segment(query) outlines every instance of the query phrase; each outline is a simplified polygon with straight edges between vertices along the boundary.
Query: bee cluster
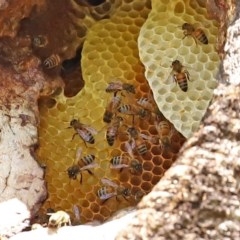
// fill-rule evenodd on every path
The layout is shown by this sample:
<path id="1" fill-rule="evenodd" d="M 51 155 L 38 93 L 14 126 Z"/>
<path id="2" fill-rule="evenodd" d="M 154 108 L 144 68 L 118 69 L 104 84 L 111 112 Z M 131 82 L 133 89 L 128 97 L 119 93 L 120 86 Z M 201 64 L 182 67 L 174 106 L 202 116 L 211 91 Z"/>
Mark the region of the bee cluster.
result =
<path id="1" fill-rule="evenodd" d="M 109 93 L 110 99 L 101 118 L 106 125 L 103 129 L 105 133 L 105 140 L 110 148 L 114 150 L 114 146 L 119 144 L 116 142 L 122 142 L 121 150 L 121 154 L 115 154 L 109 159 L 107 168 L 120 173 L 127 172 L 129 175 L 142 177 L 141 176 L 145 170 L 147 172 L 151 170 L 146 162 L 149 157 L 150 152 L 153 145 L 157 154 L 168 156 L 172 150 L 172 137 L 175 132 L 173 127 L 161 114 L 158 110 L 150 92 L 147 96 L 136 98 L 136 90 L 134 85 L 117 80 L 109 83 L 106 92 Z M 117 202 L 121 201 L 121 198 L 135 204 L 149 191 L 145 191 L 139 188 L 131 188 L 123 183 L 117 183 L 113 180 L 104 176 L 100 181 L 101 186 L 96 189 L 95 194 L 101 205 L 105 205 L 108 200 L 114 198 Z M 76 152 L 76 157 L 75 161 L 66 171 L 70 180 L 78 180 L 80 184 L 79 189 L 84 183 L 84 179 L 94 177 L 94 171 L 100 167 L 100 164 L 96 162 L 96 158 L 94 154 L 83 154 L 83 148 L 79 147 Z M 72 137 L 72 141 L 77 135 L 81 138 L 87 150 L 88 148 L 96 143 L 95 136 L 100 132 L 93 127 L 79 121 L 78 119 L 72 119 L 68 128 L 72 128 L 75 132 Z M 147 134 L 141 131 L 140 125 L 147 126 L 152 125 L 151 134 Z M 89 176 L 83 176 L 86 171 Z"/>

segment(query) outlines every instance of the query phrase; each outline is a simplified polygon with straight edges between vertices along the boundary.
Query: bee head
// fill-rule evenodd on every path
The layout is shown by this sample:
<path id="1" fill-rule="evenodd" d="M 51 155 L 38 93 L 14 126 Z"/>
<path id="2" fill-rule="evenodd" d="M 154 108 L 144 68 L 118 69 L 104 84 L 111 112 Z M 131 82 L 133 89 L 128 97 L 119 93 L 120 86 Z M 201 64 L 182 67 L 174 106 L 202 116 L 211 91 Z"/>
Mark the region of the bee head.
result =
<path id="1" fill-rule="evenodd" d="M 125 187 L 122 193 L 122 194 L 124 197 L 128 197 L 132 194 L 131 193 L 130 189 L 126 188 Z"/>
<path id="2" fill-rule="evenodd" d="M 79 121 L 76 119 L 72 119 L 70 122 L 70 126 L 72 126 L 77 125 L 75 124 Z"/>
<path id="3" fill-rule="evenodd" d="M 67 169 L 68 176 L 70 179 L 74 179 L 75 180 L 77 176 L 77 174 L 79 170 L 78 166 L 73 166 Z"/>

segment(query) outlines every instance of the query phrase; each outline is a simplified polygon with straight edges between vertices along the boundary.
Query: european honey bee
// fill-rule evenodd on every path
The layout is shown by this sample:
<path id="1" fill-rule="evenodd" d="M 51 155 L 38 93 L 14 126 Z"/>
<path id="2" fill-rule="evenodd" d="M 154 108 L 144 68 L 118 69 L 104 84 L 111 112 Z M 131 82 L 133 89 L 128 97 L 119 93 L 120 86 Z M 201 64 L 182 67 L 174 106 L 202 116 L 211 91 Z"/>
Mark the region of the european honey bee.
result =
<path id="1" fill-rule="evenodd" d="M 43 66 L 47 69 L 51 69 L 57 67 L 60 63 L 61 60 L 58 54 L 53 54 L 47 58 L 43 61 Z"/>
<path id="2" fill-rule="evenodd" d="M 133 122 L 134 120 L 134 116 L 136 115 L 140 117 L 142 119 L 144 119 L 148 114 L 149 116 L 149 112 L 145 109 L 141 108 L 138 108 L 132 105 L 128 104 L 123 104 L 125 105 L 122 105 L 118 108 L 118 112 L 123 113 L 121 114 L 132 115 L 133 117 Z"/>
<path id="3" fill-rule="evenodd" d="M 115 82 L 110 82 L 107 88 L 106 87 L 106 92 L 113 92 L 115 94 L 120 91 L 125 90 L 126 92 L 135 94 L 135 88 L 132 84 L 124 83 L 120 82 L 122 81 L 113 81 Z"/>
<path id="4" fill-rule="evenodd" d="M 182 26 L 183 33 L 184 35 L 184 39 L 187 36 L 192 36 L 196 43 L 197 45 L 197 39 L 200 42 L 204 44 L 208 44 L 208 39 L 206 35 L 202 29 L 200 28 L 195 29 L 193 25 L 188 23 L 184 23 Z"/>
<path id="5" fill-rule="evenodd" d="M 131 193 L 130 189 L 126 188 L 127 187 L 120 186 L 114 182 L 107 178 L 102 178 L 101 181 L 105 186 L 104 186 L 97 190 L 97 195 L 101 201 L 102 200 L 104 201 L 101 203 L 104 203 L 109 199 L 115 196 L 116 198 L 116 200 L 118 200 L 118 196 L 122 196 L 126 201 L 128 196 L 129 197 L 131 194 Z"/>
<path id="6" fill-rule="evenodd" d="M 71 225 L 71 222 L 69 214 L 64 211 L 57 211 L 57 212 L 49 214 L 50 216 L 48 224 L 48 227 L 51 228 L 57 229 L 61 227 L 62 226 Z"/>
<path id="7" fill-rule="evenodd" d="M 104 122 L 109 123 L 110 123 L 117 108 L 120 105 L 121 99 L 119 96 L 113 96 L 111 100 L 108 104 L 106 109 L 104 113 L 103 120 Z"/>
<path id="8" fill-rule="evenodd" d="M 98 166 L 98 164 L 94 162 L 95 158 L 95 156 L 91 154 L 86 155 L 81 158 L 82 149 L 80 148 L 78 148 L 76 153 L 76 157 L 77 163 L 68 168 L 67 171 L 68 175 L 70 179 L 76 180 L 78 173 L 80 176 L 80 182 L 82 185 L 83 176 L 82 178 L 82 173 L 83 171 L 87 171 L 90 175 L 93 175 L 93 172 L 89 169 L 92 169 Z"/>
<path id="9" fill-rule="evenodd" d="M 145 97 L 141 97 L 141 98 L 137 100 L 137 104 L 143 108 L 149 111 L 152 111 L 153 109 L 153 104 L 150 100 L 150 99 Z"/>
<path id="10" fill-rule="evenodd" d="M 48 40 L 46 36 L 42 35 L 38 35 L 38 36 L 33 37 L 32 42 L 33 46 L 36 47 L 40 48 L 44 47 L 48 44 Z"/>
<path id="11" fill-rule="evenodd" d="M 80 123 L 79 120 L 75 119 L 74 119 L 70 121 L 70 127 L 67 128 L 75 128 L 73 129 L 77 132 L 73 134 L 72 141 L 76 135 L 79 135 L 83 140 L 86 145 L 86 143 L 94 144 L 95 142 L 94 136 L 93 135 L 97 134 L 97 130 L 87 125 Z"/>
<path id="12" fill-rule="evenodd" d="M 138 154 L 143 155 L 147 153 L 147 147 L 145 142 L 143 138 L 148 139 L 150 139 L 150 137 L 144 134 L 139 133 L 139 131 L 134 127 L 129 127 L 127 130 L 128 134 L 130 135 L 130 139 L 126 144 L 126 146 L 128 152 L 130 148 L 131 149 L 136 150 Z"/>
<path id="13" fill-rule="evenodd" d="M 179 60 L 174 60 L 172 63 L 172 68 L 174 73 L 173 76 L 174 81 L 175 81 L 179 86 L 182 91 L 187 92 L 188 88 L 188 81 L 190 81 L 190 75 L 188 71 L 187 71 Z"/>
<path id="14" fill-rule="evenodd" d="M 124 168 L 128 168 L 132 174 L 142 173 L 142 165 L 138 160 L 134 158 L 133 151 L 130 145 L 131 144 L 127 145 L 126 144 L 126 149 L 129 155 L 130 156 L 122 155 L 114 156 L 110 161 L 110 168 L 115 169 L 120 169 L 120 173 Z"/>
<path id="15" fill-rule="evenodd" d="M 165 121 L 161 121 L 158 123 L 159 122 L 155 122 L 155 124 L 159 137 L 160 142 L 162 149 L 165 149 L 170 148 L 171 144 L 171 138 L 173 134 L 173 129 L 169 122 Z"/>
<path id="16" fill-rule="evenodd" d="M 108 127 L 106 133 L 106 138 L 109 145 L 109 146 L 113 146 L 113 145 L 118 133 L 118 130 L 123 120 L 123 118 L 119 116 L 116 116 L 112 121 L 110 125 Z"/>

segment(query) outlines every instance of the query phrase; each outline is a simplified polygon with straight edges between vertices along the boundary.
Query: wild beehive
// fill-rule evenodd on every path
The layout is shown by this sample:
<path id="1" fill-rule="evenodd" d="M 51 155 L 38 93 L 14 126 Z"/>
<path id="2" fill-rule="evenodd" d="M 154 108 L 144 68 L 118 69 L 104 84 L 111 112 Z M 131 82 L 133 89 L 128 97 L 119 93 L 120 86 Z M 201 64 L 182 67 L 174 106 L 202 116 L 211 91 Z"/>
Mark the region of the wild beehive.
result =
<path id="1" fill-rule="evenodd" d="M 212 79 L 218 59 L 213 47 L 217 32 L 216 24 L 209 20 L 204 5 L 201 1 L 180 1 L 169 4 L 166 0 L 154 1 L 146 0 L 130 0 L 116 1 L 111 0 L 104 3 L 107 8 L 95 7 L 89 12 L 95 19 L 105 17 L 92 25 L 86 33 L 81 62 L 82 73 L 85 84 L 82 90 L 74 97 L 66 97 L 63 92 L 56 96 L 52 97 L 53 104 L 40 106 L 41 118 L 39 160 L 46 165 L 46 178 L 49 196 L 42 209 L 43 213 L 50 207 L 57 210 L 61 209 L 71 213 L 73 206 L 78 206 L 81 213 L 82 222 L 97 220 L 102 221 L 106 219 L 119 209 L 136 204 L 141 196 L 149 192 L 175 160 L 178 152 L 185 139 L 174 127 L 187 136 L 195 130 L 211 96 L 216 81 L 207 81 Z M 123 121 L 113 146 L 109 146 L 106 137 L 106 130 L 109 125 L 103 121 L 103 114 L 113 94 L 105 91 L 109 83 L 116 80 L 125 83 L 132 84 L 135 88 L 135 94 L 123 91 L 117 95 L 121 97 L 121 105 L 127 105 L 138 109 L 137 99 L 148 98 L 152 104 L 147 116 L 136 115 L 120 113 L 116 110 L 117 115 L 122 117 Z M 172 59 L 179 59 L 185 65 L 193 64 L 192 69 L 199 74 L 189 85 L 188 93 L 182 93 L 176 85 L 165 81 L 171 70 L 170 66 Z M 212 26 L 207 31 L 210 44 L 204 47 L 198 45 L 190 38 L 182 40 L 183 34 L 178 25 L 186 21 L 193 23 L 198 22 L 206 22 Z M 76 151 L 80 146 L 83 155 L 94 154 L 97 166 L 91 169 L 92 174 L 86 171 L 82 171 L 82 184 L 79 179 L 70 180 L 66 170 L 76 162 Z M 107 178 L 119 185 L 130 190 L 130 197 L 126 200 L 120 195 L 118 199 L 112 197 L 103 203 L 97 194 L 98 190 L 103 186 L 102 179 Z M 142 166 L 142 173 L 136 174 L 127 168 L 121 171 L 111 168 L 110 160 L 115 156 L 126 155 L 130 158 L 127 148 L 130 144 L 133 150 L 133 155 Z M 94 144 L 85 143 L 78 135 L 72 140 L 74 129 L 68 129 L 71 119 L 77 119 L 81 122 L 97 130 Z M 132 127 L 138 130 L 140 140 L 146 145 L 147 150 L 145 154 L 138 153 L 127 130 Z M 159 122 L 165 122 L 169 127 L 170 144 L 165 147 L 157 128 Z M 173 126 L 163 115 L 156 111 L 157 107 L 175 125 Z M 182 112 L 182 116 L 178 117 L 178 112 Z M 203 99 L 197 102 L 200 95 Z M 197 13 L 193 8 L 198 8 Z M 105 8 L 108 13 L 104 14 Z M 153 99 L 153 94 L 157 104 Z"/>

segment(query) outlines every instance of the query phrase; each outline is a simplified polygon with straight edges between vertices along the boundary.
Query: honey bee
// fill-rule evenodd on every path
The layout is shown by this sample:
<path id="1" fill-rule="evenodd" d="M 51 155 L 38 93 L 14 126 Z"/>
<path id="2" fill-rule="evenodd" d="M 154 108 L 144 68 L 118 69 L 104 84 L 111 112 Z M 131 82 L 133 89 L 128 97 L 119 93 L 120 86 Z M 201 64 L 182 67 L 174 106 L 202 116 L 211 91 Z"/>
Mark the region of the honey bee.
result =
<path id="1" fill-rule="evenodd" d="M 62 226 L 71 225 L 71 222 L 69 214 L 64 211 L 58 211 L 54 213 L 51 213 L 49 214 L 50 216 L 48 224 L 48 227 L 51 228 L 57 229 L 61 227 Z"/>
<path id="2" fill-rule="evenodd" d="M 149 98 L 143 97 L 141 97 L 141 98 L 137 100 L 137 104 L 143 108 L 149 111 L 152 111 L 153 109 L 153 105 Z"/>
<path id="3" fill-rule="evenodd" d="M 202 43 L 204 44 L 208 44 L 208 39 L 206 35 L 202 29 L 200 28 L 195 29 L 193 25 L 188 23 L 184 23 L 182 26 L 182 28 L 184 35 L 184 39 L 187 36 L 192 36 L 196 43 L 197 45 L 197 40 Z"/>
<path id="4" fill-rule="evenodd" d="M 82 173 L 83 171 L 87 171 L 90 175 L 93 175 L 92 171 L 89 169 L 92 169 L 98 166 L 97 162 L 96 164 L 95 162 L 94 164 L 95 156 L 91 154 L 86 155 L 81 158 L 82 149 L 80 148 L 78 148 L 76 154 L 76 156 L 77 164 L 75 164 L 68 168 L 67 171 L 68 175 L 70 179 L 76 180 L 78 174 L 80 174 L 80 182 L 82 185 L 83 176 L 82 178 Z"/>
<path id="5" fill-rule="evenodd" d="M 59 65 L 61 60 L 58 54 L 53 54 L 47 58 L 43 61 L 43 65 L 46 69 L 50 69 L 54 68 Z"/>
<path id="6" fill-rule="evenodd" d="M 130 159 L 126 156 L 114 156 L 110 161 L 111 165 L 110 168 L 115 169 L 120 169 L 120 173 L 124 168 L 129 168 L 131 173 L 135 174 L 136 173 L 141 173 L 142 169 L 142 164 L 136 159 Z"/>
<path id="7" fill-rule="evenodd" d="M 159 123 L 155 122 L 155 125 L 159 136 L 160 142 L 162 149 L 166 149 L 171 147 L 171 138 L 173 134 L 173 129 L 171 125 L 166 121 L 160 121 Z"/>
<path id="8" fill-rule="evenodd" d="M 127 130 L 127 131 L 130 136 L 130 141 L 125 144 L 128 152 L 130 148 L 131 149 L 137 149 L 135 150 L 139 153 L 137 154 L 143 155 L 147 153 L 147 147 L 145 142 L 143 138 L 148 139 L 150 139 L 150 137 L 144 134 L 139 133 L 139 131 L 134 127 L 129 127 Z"/>
<path id="9" fill-rule="evenodd" d="M 133 122 L 134 120 L 134 116 L 136 115 L 140 117 L 142 119 L 144 119 L 148 114 L 149 116 L 149 112 L 145 109 L 141 108 L 138 108 L 132 105 L 128 104 L 123 104 L 125 105 L 122 105 L 118 108 L 118 112 L 123 113 L 121 114 L 132 115 L 133 117 Z"/>
<path id="10" fill-rule="evenodd" d="M 131 194 L 131 193 L 130 189 L 126 188 L 127 187 L 120 186 L 114 182 L 107 178 L 102 178 L 101 181 L 105 186 L 101 187 L 97 192 L 97 195 L 101 201 L 102 200 L 104 201 L 101 203 L 104 203 L 109 199 L 115 196 L 117 201 L 118 201 L 118 196 L 122 196 L 126 201 L 128 196 L 129 197 Z"/>
<path id="11" fill-rule="evenodd" d="M 32 42 L 33 46 L 36 47 L 40 48 L 44 47 L 48 44 L 48 40 L 46 36 L 42 35 L 38 35 L 38 36 L 33 37 Z"/>
<path id="12" fill-rule="evenodd" d="M 80 123 L 79 120 L 75 119 L 74 119 L 70 121 L 70 127 L 67 128 L 75 128 L 73 129 L 77 132 L 73 134 L 72 141 L 76 135 L 79 135 L 83 140 L 86 146 L 86 142 L 92 144 L 96 143 L 93 135 L 97 134 L 97 130 L 87 125 Z"/>
<path id="13" fill-rule="evenodd" d="M 113 82 L 110 82 L 107 88 L 106 87 L 106 92 L 113 92 L 115 94 L 120 91 L 125 90 L 126 92 L 135 94 L 135 88 L 132 84 L 124 83 L 120 82 L 122 81 L 117 81 Z"/>
<path id="14" fill-rule="evenodd" d="M 103 120 L 104 122 L 109 123 L 110 123 L 113 117 L 114 113 L 115 112 L 117 107 L 120 105 L 121 99 L 119 96 L 113 96 L 113 97 L 110 102 L 109 102 L 107 107 L 104 113 Z"/>
<path id="15" fill-rule="evenodd" d="M 113 145 L 118 133 L 118 130 L 123 120 L 123 118 L 119 116 L 116 116 L 112 121 L 110 125 L 108 127 L 106 133 L 106 138 L 109 145 L 109 146 L 113 146 Z"/>
<path id="16" fill-rule="evenodd" d="M 179 86 L 182 91 L 187 92 L 188 88 L 188 81 L 190 81 L 190 75 L 188 71 L 187 71 L 179 60 L 174 60 L 172 63 L 172 67 L 174 74 L 173 73 L 173 78 L 177 85 L 177 82 Z"/>

